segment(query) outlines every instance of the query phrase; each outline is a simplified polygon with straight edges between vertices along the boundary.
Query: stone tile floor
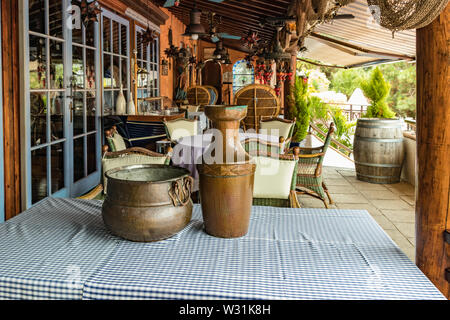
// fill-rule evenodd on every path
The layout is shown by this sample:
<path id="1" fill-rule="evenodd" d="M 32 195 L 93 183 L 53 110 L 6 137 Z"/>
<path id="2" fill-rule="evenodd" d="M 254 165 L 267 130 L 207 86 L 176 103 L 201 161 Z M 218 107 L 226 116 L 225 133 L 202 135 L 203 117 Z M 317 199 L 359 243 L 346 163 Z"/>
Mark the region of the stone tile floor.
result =
<path id="1" fill-rule="evenodd" d="M 331 167 L 324 167 L 323 175 L 334 203 L 330 208 L 345 209 L 363 209 L 368 211 L 377 222 L 412 261 L 414 262 L 415 256 L 415 190 L 413 186 L 405 182 L 384 185 L 367 183 L 357 180 L 354 169 Z M 324 208 L 323 202 L 307 195 L 299 195 L 299 201 L 302 207 L 308 208 Z"/>

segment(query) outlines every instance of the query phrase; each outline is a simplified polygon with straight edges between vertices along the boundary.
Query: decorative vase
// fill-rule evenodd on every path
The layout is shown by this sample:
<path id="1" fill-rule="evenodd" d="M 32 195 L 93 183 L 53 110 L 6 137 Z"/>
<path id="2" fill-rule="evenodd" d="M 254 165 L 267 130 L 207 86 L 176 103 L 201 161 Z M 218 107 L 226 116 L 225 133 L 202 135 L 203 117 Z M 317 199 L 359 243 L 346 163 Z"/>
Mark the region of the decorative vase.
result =
<path id="1" fill-rule="evenodd" d="M 123 93 L 122 86 L 123 85 L 120 85 L 120 89 L 116 102 L 116 115 L 122 115 L 126 113 L 126 101 Z"/>
<path id="2" fill-rule="evenodd" d="M 219 105 L 207 105 L 205 109 L 205 114 L 211 121 L 216 134 L 214 142 L 203 153 L 201 164 L 196 164 L 199 174 L 200 194 L 205 230 L 210 235 L 223 238 L 232 238 L 244 236 L 248 232 L 253 195 L 254 174 L 256 166 L 251 162 L 251 158 L 241 145 L 239 135 L 239 123 L 247 115 L 247 106 Z"/>
<path id="3" fill-rule="evenodd" d="M 127 114 L 130 115 L 135 115 L 136 113 L 136 108 L 135 106 L 132 92 L 130 92 L 129 96 L 129 100 L 127 108 Z"/>

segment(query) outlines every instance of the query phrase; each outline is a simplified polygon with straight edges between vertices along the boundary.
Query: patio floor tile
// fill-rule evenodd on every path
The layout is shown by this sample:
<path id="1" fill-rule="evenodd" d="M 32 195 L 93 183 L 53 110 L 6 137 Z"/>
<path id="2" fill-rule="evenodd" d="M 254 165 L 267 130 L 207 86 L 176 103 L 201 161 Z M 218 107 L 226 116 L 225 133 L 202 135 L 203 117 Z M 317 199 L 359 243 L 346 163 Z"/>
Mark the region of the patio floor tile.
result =
<path id="1" fill-rule="evenodd" d="M 414 238 L 415 236 L 415 223 L 398 222 L 394 224 L 398 229 L 405 237 L 410 238 Z"/>
<path id="2" fill-rule="evenodd" d="M 381 210 L 386 209 L 391 209 L 395 210 L 395 209 L 399 210 L 408 209 L 412 209 L 412 206 L 411 206 L 406 202 L 400 199 L 398 200 L 371 200 L 371 203 L 376 207 Z"/>
<path id="3" fill-rule="evenodd" d="M 398 222 L 415 223 L 415 212 L 413 209 L 409 210 L 384 210 L 384 209 L 380 211 L 390 220 L 395 223 Z"/>
<path id="4" fill-rule="evenodd" d="M 388 190 L 361 190 L 362 195 L 368 199 L 373 200 L 395 200 L 400 199 L 398 195 Z"/>

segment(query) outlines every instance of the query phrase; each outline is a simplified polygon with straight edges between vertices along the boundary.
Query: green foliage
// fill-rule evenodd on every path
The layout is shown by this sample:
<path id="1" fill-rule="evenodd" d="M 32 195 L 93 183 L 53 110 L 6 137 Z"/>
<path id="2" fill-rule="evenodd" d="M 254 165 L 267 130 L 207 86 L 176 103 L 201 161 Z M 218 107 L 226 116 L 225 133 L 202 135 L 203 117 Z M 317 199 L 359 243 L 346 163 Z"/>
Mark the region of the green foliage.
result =
<path id="1" fill-rule="evenodd" d="M 323 102 L 320 98 L 315 96 L 311 96 L 309 100 L 309 105 L 310 115 L 312 120 L 325 120 L 328 118 L 328 114 L 329 106 Z"/>
<path id="2" fill-rule="evenodd" d="M 378 66 L 387 82 L 391 85 L 391 89 L 386 101 L 389 107 L 400 116 L 405 117 L 415 117 L 416 111 L 416 66 L 414 63 L 400 62 L 395 63 L 383 64 Z M 322 68 L 321 71 L 324 72 L 331 81 L 329 89 L 346 94 L 349 98 L 355 89 L 360 87 L 361 81 L 369 77 L 370 73 L 375 67 L 367 67 L 365 68 L 348 69 Z"/>
<path id="3" fill-rule="evenodd" d="M 292 140 L 298 142 L 302 140 L 306 137 L 309 126 L 310 116 L 309 108 L 308 87 L 308 79 L 305 77 L 296 77 L 295 81 L 294 96 L 294 100 L 291 106 L 291 110 L 290 112 L 292 117 L 296 117 L 296 123 L 294 135 Z"/>
<path id="4" fill-rule="evenodd" d="M 365 78 L 365 73 L 364 69 L 360 69 L 356 68 L 357 69 L 340 69 L 332 74 L 331 78 L 330 89 L 335 91 L 344 93 L 348 98 L 352 95 L 353 91 L 360 86 L 361 82 Z"/>
<path id="5" fill-rule="evenodd" d="M 361 88 L 367 98 L 371 100 L 371 105 L 368 107 L 367 112 L 363 117 L 374 118 L 392 118 L 396 115 L 389 107 L 386 101 L 388 95 L 390 90 L 390 85 L 386 82 L 380 69 L 378 67 L 373 70 L 369 80 L 365 80 L 361 82 Z"/>
<path id="6" fill-rule="evenodd" d="M 330 110 L 332 119 L 335 125 L 335 138 L 342 143 L 348 147 L 352 148 L 352 141 L 351 137 L 354 135 L 354 131 L 356 127 L 356 122 L 348 122 L 346 117 L 342 109 L 335 107 Z"/>

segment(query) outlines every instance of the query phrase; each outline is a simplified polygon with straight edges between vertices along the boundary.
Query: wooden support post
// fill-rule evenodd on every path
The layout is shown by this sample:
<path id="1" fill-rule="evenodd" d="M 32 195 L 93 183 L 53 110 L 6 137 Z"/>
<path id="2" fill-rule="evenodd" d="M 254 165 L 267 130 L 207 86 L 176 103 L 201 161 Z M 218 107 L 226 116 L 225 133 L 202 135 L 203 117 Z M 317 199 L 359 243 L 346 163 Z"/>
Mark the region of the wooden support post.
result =
<path id="1" fill-rule="evenodd" d="M 296 71 L 297 59 L 297 52 L 296 50 L 291 53 L 290 67 L 290 71 L 294 74 L 292 74 L 291 80 L 287 79 L 285 80 L 284 85 L 284 92 L 283 96 L 284 100 L 284 113 L 285 119 L 290 119 L 289 114 L 289 105 L 290 107 L 289 99 L 292 95 L 292 88 L 295 82 Z"/>
<path id="2" fill-rule="evenodd" d="M 416 264 L 447 298 L 450 298 L 450 284 L 446 278 L 446 268 L 450 268 L 450 244 L 446 244 L 444 233 L 446 229 L 450 229 L 450 85 L 450 51 L 449 47 L 450 39 L 450 3 L 439 17 L 429 25 L 417 30 L 417 138 L 418 182 L 416 192 Z"/>

